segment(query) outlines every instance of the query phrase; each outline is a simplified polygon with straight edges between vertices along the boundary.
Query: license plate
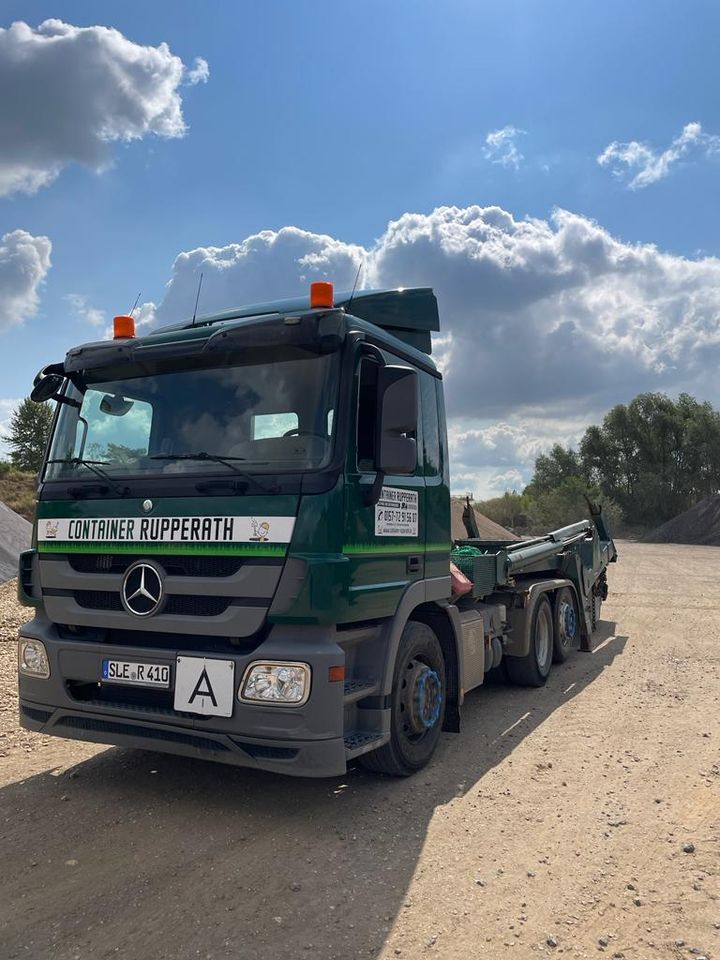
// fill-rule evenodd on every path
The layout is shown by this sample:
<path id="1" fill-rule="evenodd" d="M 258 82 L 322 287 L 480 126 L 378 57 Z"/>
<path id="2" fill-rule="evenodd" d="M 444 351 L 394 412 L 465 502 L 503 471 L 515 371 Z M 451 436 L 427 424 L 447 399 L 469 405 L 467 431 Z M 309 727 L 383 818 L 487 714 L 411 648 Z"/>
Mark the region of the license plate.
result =
<path id="1" fill-rule="evenodd" d="M 170 685 L 170 666 L 166 664 L 156 664 L 150 663 L 121 661 L 106 659 L 102 662 L 102 680 L 109 683 L 163 688 L 168 689 Z"/>

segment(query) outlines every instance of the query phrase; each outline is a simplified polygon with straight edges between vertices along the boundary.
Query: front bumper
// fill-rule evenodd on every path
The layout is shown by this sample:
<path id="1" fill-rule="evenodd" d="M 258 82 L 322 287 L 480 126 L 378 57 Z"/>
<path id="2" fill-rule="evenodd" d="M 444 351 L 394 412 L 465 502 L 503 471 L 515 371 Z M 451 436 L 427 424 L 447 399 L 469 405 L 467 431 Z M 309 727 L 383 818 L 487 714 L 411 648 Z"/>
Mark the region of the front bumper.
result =
<path id="1" fill-rule="evenodd" d="M 44 641 L 51 668 L 49 680 L 19 676 L 20 720 L 24 728 L 69 738 L 172 753 L 298 776 L 332 776 L 346 772 L 346 754 L 343 733 L 343 682 L 329 682 L 327 668 L 344 664 L 344 653 L 330 628 L 291 626 L 273 626 L 266 640 L 250 653 L 223 652 L 153 647 L 149 636 L 147 646 L 124 646 L 61 638 L 53 624 L 40 616 L 21 628 L 20 635 Z M 104 684 L 100 679 L 102 659 L 110 657 L 171 665 L 172 686 L 177 655 L 215 657 L 235 660 L 236 687 L 250 663 L 260 660 L 289 660 L 307 662 L 312 668 L 311 693 L 306 703 L 299 707 L 240 703 L 235 697 L 232 717 L 199 716 L 176 712 L 168 701 L 138 693 L 138 688 Z"/>
<path id="2" fill-rule="evenodd" d="M 275 740 L 241 737 L 217 733 L 211 730 L 191 731 L 184 727 L 86 710 L 69 710 L 20 699 L 20 723 L 26 729 L 73 739 L 162 752 L 210 760 L 301 777 L 323 777 L 340 775 L 346 771 L 345 746 L 343 737 L 319 741 Z"/>

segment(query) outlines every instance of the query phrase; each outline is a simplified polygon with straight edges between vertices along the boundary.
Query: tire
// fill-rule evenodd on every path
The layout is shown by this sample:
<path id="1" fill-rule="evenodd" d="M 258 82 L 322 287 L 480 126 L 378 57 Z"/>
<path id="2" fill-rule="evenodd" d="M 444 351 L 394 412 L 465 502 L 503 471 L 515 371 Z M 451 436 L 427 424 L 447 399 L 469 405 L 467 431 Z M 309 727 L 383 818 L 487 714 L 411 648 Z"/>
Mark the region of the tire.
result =
<path id="1" fill-rule="evenodd" d="M 538 597 L 533 610 L 530 631 L 530 648 L 525 658 L 506 656 L 506 668 L 510 681 L 516 685 L 540 687 L 544 685 L 552 665 L 554 644 L 554 621 L 552 608 L 546 593 Z"/>
<path id="2" fill-rule="evenodd" d="M 391 740 L 378 749 L 359 758 L 360 762 L 370 770 L 394 776 L 408 776 L 423 768 L 433 755 L 441 735 L 446 705 L 446 678 L 445 663 L 439 640 L 430 627 L 420 622 L 409 621 L 403 630 L 396 659 L 391 697 Z"/>
<path id="3" fill-rule="evenodd" d="M 556 594 L 554 605 L 554 640 L 553 661 L 557 663 L 565 662 L 573 650 L 577 648 L 580 635 L 580 623 L 576 598 L 573 590 L 567 587 L 562 587 Z"/>

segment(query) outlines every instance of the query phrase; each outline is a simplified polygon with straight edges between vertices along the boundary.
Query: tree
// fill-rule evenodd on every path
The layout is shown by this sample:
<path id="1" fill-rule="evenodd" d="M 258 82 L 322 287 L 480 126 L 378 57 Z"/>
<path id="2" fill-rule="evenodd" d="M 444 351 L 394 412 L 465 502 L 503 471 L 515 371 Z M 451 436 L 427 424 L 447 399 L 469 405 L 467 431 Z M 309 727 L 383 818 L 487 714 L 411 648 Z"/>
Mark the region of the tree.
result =
<path id="1" fill-rule="evenodd" d="M 656 526 L 687 509 L 699 500 L 717 492 L 720 487 L 720 414 L 708 403 L 702 403 L 683 393 L 676 402 L 659 392 L 639 395 L 627 405 L 619 404 L 609 412 L 601 425 L 588 428 L 580 444 L 580 457 L 589 480 L 600 486 L 604 494 L 621 506 L 626 523 L 647 526 Z"/>
<path id="2" fill-rule="evenodd" d="M 682 393 L 675 401 L 662 393 L 645 393 L 637 396 L 629 404 L 618 404 L 608 412 L 600 425 L 587 428 L 577 451 L 556 444 L 549 453 L 540 455 L 536 460 L 533 478 L 523 492 L 529 527 L 533 532 L 565 524 L 581 514 L 584 492 L 593 500 L 599 500 L 630 528 L 655 527 L 686 510 L 697 502 L 720 491 L 720 413 L 709 404 Z"/>
<path id="3" fill-rule="evenodd" d="M 582 477 L 566 477 L 556 488 L 544 491 L 530 499 L 529 512 L 530 529 L 536 533 L 545 533 L 584 519 L 588 516 L 587 498 L 594 502 L 601 502 L 604 514 L 610 525 L 610 530 L 617 530 L 621 519 L 621 512 L 613 502 L 603 497 L 601 492 L 597 487 L 589 486 Z"/>
<path id="4" fill-rule="evenodd" d="M 10 459 L 17 469 L 39 472 L 41 465 L 53 417 L 53 409 L 49 403 L 36 403 L 27 397 L 19 405 L 11 416 L 8 435 L 4 438 L 11 450 Z"/>
<path id="5" fill-rule="evenodd" d="M 506 491 L 502 496 L 486 500 L 476 504 L 478 511 L 485 516 L 504 527 L 513 530 L 524 529 L 527 525 L 527 518 L 529 498 L 514 491 Z"/>
<path id="6" fill-rule="evenodd" d="M 585 470 L 581 457 L 573 450 L 556 443 L 548 454 L 541 454 L 536 458 L 534 476 L 524 492 L 534 496 L 546 492 L 551 492 L 566 480 L 578 477 L 585 479 Z"/>

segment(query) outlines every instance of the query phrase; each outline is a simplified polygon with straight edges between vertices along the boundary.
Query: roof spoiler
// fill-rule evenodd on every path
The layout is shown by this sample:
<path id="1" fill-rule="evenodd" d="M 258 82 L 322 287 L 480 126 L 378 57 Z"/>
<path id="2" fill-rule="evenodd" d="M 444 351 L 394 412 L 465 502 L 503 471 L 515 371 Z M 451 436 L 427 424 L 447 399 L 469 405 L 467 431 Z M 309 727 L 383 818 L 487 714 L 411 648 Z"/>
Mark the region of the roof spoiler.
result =
<path id="1" fill-rule="evenodd" d="M 349 314 L 377 326 L 406 343 L 426 353 L 431 354 L 431 333 L 440 330 L 438 306 L 432 287 L 419 287 L 337 293 L 334 299 L 334 307 L 343 309 Z M 303 314 L 311 310 L 310 297 L 305 297 L 281 300 L 244 306 L 222 313 L 198 318 L 193 325 L 189 322 L 160 328 L 163 332 L 195 326 L 205 326 L 234 319 L 255 318 L 270 314 L 282 315 L 293 314 Z"/>
<path id="2" fill-rule="evenodd" d="M 401 288 L 395 290 L 373 291 L 361 291 L 349 296 L 345 295 L 336 296 L 336 306 L 344 307 L 348 313 L 375 325 L 408 344 L 430 355 L 432 353 L 431 334 L 440 330 L 438 304 L 432 288 Z"/>

